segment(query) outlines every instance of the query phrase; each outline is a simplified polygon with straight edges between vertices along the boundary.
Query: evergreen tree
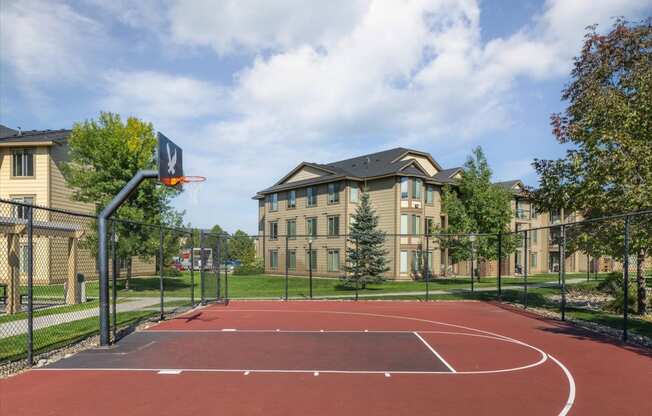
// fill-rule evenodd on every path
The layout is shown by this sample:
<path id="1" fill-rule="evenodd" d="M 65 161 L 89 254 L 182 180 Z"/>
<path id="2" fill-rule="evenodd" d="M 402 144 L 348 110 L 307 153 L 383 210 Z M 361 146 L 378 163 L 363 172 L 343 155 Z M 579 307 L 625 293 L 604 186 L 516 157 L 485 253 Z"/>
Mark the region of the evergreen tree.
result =
<path id="1" fill-rule="evenodd" d="M 362 195 L 360 203 L 353 218 L 354 220 L 350 227 L 346 252 L 347 258 L 345 269 L 348 275 L 343 278 L 347 285 L 353 285 L 364 289 L 367 283 L 379 283 L 386 280 L 384 275 L 389 269 L 386 256 L 388 252 L 384 247 L 386 234 L 378 228 L 378 218 L 369 201 L 369 194 L 365 191 Z"/>

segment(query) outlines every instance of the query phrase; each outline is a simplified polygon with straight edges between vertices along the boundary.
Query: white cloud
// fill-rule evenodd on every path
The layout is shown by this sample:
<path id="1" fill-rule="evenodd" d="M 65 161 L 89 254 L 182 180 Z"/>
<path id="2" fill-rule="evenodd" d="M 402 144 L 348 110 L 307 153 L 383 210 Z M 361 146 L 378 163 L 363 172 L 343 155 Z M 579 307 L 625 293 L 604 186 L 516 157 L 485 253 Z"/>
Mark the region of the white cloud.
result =
<path id="1" fill-rule="evenodd" d="M 86 59 L 93 50 L 101 45 L 102 29 L 94 20 L 80 14 L 68 5 L 59 2 L 31 0 L 23 1 L 9 1 L 3 1 L 0 11 L 0 48 L 2 52 L 2 64 L 12 68 L 16 78 L 26 86 L 36 82 L 51 81 L 69 81 L 78 80 L 87 75 L 88 67 Z"/>
<path id="2" fill-rule="evenodd" d="M 328 45 L 337 40 L 343 34 L 353 29 L 368 5 L 369 0 L 337 0 L 309 2 L 298 0 L 253 1 L 249 0 L 196 0 L 191 3 L 183 0 L 175 0 L 169 14 L 172 25 L 172 36 L 179 43 L 204 45 L 211 47 L 220 54 L 257 51 L 263 49 L 287 48 L 305 44 L 310 45 Z"/>
<path id="3" fill-rule="evenodd" d="M 134 72 L 116 71 L 110 71 L 104 75 L 106 95 L 101 101 L 100 107 L 106 110 L 136 115 L 151 120 L 159 120 L 163 123 L 167 120 L 191 119 L 208 115 L 219 113 L 223 106 L 223 89 L 211 83 L 183 76 L 151 71 L 138 71 Z"/>

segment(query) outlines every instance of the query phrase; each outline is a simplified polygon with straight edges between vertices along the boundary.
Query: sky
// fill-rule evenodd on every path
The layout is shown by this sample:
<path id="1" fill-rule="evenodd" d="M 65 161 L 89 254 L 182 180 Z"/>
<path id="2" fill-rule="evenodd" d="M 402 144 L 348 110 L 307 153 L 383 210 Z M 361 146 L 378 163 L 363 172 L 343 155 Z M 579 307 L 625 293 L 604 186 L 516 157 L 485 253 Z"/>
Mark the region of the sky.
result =
<path id="1" fill-rule="evenodd" d="M 523 179 L 529 186 L 538 183 L 531 161 L 562 157 L 565 149 L 553 139 L 548 117 L 566 107 L 560 97 L 588 25 L 597 24 L 605 32 L 618 15 L 634 20 L 652 15 L 652 0 L 548 0 L 544 1 L 404 0 L 335 0 L 315 2 L 296 0 L 202 0 L 78 1 L 0 0 L 0 124 L 24 130 L 70 128 L 76 122 L 97 117 L 101 110 L 142 118 L 184 148 L 184 174 L 207 176 L 207 182 L 184 191 L 173 204 L 185 213 L 185 221 L 202 228 L 218 224 L 228 231 L 257 232 L 257 203 L 250 198 L 304 161 L 324 163 L 399 146 L 427 151 L 445 168 L 461 166 L 474 147 L 483 146 L 497 180 Z"/>

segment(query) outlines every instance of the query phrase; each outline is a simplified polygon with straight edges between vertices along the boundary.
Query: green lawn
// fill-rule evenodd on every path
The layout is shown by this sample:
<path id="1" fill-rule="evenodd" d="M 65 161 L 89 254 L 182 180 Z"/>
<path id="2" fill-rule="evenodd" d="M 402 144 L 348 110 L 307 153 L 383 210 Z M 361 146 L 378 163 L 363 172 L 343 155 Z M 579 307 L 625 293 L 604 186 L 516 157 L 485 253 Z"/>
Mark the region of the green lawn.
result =
<path id="1" fill-rule="evenodd" d="M 468 277 L 433 279 L 429 284 L 430 300 L 497 300 L 497 278 L 483 277 L 480 282 L 475 282 L 475 288 L 491 288 L 495 290 L 470 292 L 471 285 Z M 35 352 L 47 351 L 85 338 L 98 332 L 98 318 L 94 317 L 34 331 Z M 285 292 L 285 277 L 266 275 L 238 276 L 228 275 L 228 295 L 230 299 L 247 298 L 282 298 Z M 165 277 L 164 282 L 165 308 L 168 312 L 176 307 L 190 305 L 190 297 L 192 292 L 197 303 L 201 300 L 200 273 L 196 272 L 193 285 L 188 271 L 177 277 Z M 413 294 L 409 292 L 425 292 L 425 282 L 403 281 L 389 281 L 382 284 L 373 284 L 357 291 L 365 299 L 401 299 L 424 300 L 424 294 Z M 159 297 L 159 276 L 132 278 L 129 291 L 125 289 L 125 280 L 119 280 L 117 287 L 119 303 L 131 297 Z M 621 316 L 605 311 L 594 311 L 567 307 L 567 317 L 598 323 L 619 329 L 623 326 Z M 355 290 L 342 285 L 339 279 L 327 278 L 313 278 L 313 295 L 317 298 L 324 296 L 345 296 L 352 299 L 355 295 Z M 528 288 L 528 304 L 533 307 L 539 307 L 559 312 L 559 304 L 552 299 L 559 294 L 559 287 Z M 34 312 L 35 317 L 81 310 L 97 307 L 98 285 L 96 281 L 87 283 L 86 292 L 91 301 L 78 305 L 70 305 L 41 309 Z M 26 335 L 0 339 L 0 361 L 25 357 Z M 502 281 L 503 289 L 502 300 L 515 303 L 522 303 L 524 299 L 523 278 L 504 277 Z M 293 298 L 307 298 L 309 294 L 309 278 L 290 276 L 288 280 L 288 295 Z M 125 325 L 140 319 L 158 315 L 158 303 L 143 310 L 118 314 L 118 326 Z M 597 280 L 585 281 L 585 273 L 567 274 L 567 280 L 581 278 L 579 282 L 568 284 L 569 289 L 588 291 L 595 290 L 604 275 L 600 275 Z M 35 299 L 53 298 L 64 299 L 63 285 L 34 286 Z M 652 337 L 652 322 L 632 317 L 629 328 L 633 332 Z M 557 281 L 557 274 L 543 274 L 528 277 L 528 286 Z M 206 298 L 215 298 L 217 290 L 215 275 L 207 274 L 208 278 L 205 284 Z M 26 314 L 22 312 L 18 314 L 0 316 L 0 323 L 26 318 Z M 222 275 L 222 295 L 224 295 L 224 275 Z M 405 293 L 397 296 L 387 296 L 391 293 Z M 451 291 L 444 295 L 436 291 Z"/>
<path id="2" fill-rule="evenodd" d="M 92 317 L 68 323 L 57 325 L 34 331 L 33 339 L 34 345 L 34 354 L 46 352 L 75 342 L 99 333 L 99 322 L 97 317 Z M 0 362 L 25 358 L 26 354 L 26 346 L 27 338 L 26 334 L 0 339 Z M 135 312 L 126 312 L 117 314 L 117 326 L 123 326 L 151 316 L 157 315 L 155 311 L 137 311 Z"/>

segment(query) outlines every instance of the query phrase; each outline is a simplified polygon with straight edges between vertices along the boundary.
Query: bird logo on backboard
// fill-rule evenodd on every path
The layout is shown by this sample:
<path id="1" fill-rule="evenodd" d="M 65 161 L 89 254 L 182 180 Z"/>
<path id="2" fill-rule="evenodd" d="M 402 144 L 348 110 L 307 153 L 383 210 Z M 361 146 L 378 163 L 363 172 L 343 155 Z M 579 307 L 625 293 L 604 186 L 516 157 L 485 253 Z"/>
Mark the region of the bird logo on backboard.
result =
<path id="1" fill-rule="evenodd" d="M 170 153 L 170 148 L 169 143 L 166 144 L 167 148 L 168 160 L 168 165 L 167 169 L 169 174 L 174 175 L 176 170 L 177 152 L 175 148 L 174 153 L 172 156 Z"/>

